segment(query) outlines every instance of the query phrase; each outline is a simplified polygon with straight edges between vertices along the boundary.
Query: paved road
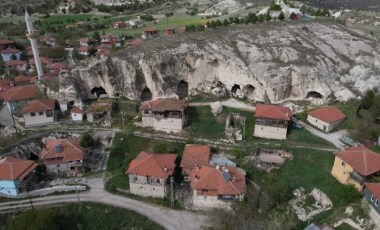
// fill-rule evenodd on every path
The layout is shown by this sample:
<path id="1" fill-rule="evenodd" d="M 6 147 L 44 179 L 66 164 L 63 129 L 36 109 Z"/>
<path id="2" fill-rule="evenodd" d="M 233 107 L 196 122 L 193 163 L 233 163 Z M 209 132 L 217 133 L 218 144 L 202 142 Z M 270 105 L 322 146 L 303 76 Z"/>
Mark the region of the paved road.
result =
<path id="1" fill-rule="evenodd" d="M 102 178 L 92 178 L 94 179 L 89 179 L 87 183 L 91 188 L 88 192 L 80 193 L 79 196 L 81 202 L 85 201 L 92 202 L 101 203 L 112 206 L 119 207 L 131 210 L 141 214 L 145 216 L 169 230 L 185 230 L 200 229 L 206 219 L 206 217 L 191 212 L 174 210 L 167 208 L 156 206 L 138 201 L 124 197 L 111 194 L 105 191 Z M 57 204 L 78 202 L 77 194 L 67 194 L 69 195 L 50 196 L 35 198 L 31 199 L 35 207 L 44 206 L 49 206 Z M 0 213 L 4 213 L 26 208 L 31 208 L 30 204 L 28 199 L 24 199 L 15 201 L 0 203 Z"/>

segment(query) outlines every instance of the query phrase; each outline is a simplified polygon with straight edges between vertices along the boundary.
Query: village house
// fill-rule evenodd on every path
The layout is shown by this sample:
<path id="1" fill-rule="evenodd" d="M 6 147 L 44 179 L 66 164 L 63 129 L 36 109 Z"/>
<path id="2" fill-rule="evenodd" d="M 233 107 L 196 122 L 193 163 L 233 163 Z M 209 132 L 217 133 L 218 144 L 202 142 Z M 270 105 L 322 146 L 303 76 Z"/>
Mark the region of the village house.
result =
<path id="1" fill-rule="evenodd" d="M 1 93 L 2 93 L 8 90 L 13 87 L 14 87 L 14 82 L 11 80 L 0 80 L 0 101 L 1 99 Z"/>
<path id="2" fill-rule="evenodd" d="M 114 36 L 111 34 L 105 34 L 107 35 L 102 35 L 101 37 L 101 41 L 102 45 L 106 45 L 110 47 L 110 49 L 113 45 L 114 47 L 116 43 L 116 36 Z"/>
<path id="3" fill-rule="evenodd" d="M 380 213 L 380 183 L 365 183 L 364 197 L 376 211 L 379 215 Z"/>
<path id="4" fill-rule="evenodd" d="M 175 32 L 174 28 L 166 28 L 165 31 L 165 35 L 170 36 L 170 35 L 174 35 Z"/>
<path id="5" fill-rule="evenodd" d="M 0 98 L 2 98 L 3 99 L 7 106 L 9 111 L 14 114 L 18 114 L 25 106 L 27 102 L 32 100 L 38 97 L 40 93 L 40 92 L 37 86 L 33 85 L 26 85 L 24 86 L 17 86 L 10 89 L 0 94 Z"/>
<path id="6" fill-rule="evenodd" d="M 9 70 L 15 70 L 21 72 L 25 71 L 26 69 L 27 63 L 25 61 L 19 60 L 11 60 L 6 62 L 4 63 L 6 64 L 4 64 L 8 71 Z"/>
<path id="7" fill-rule="evenodd" d="M 28 76 L 22 75 L 15 77 L 15 85 L 18 86 L 27 85 L 31 85 L 32 83 L 32 78 Z"/>
<path id="8" fill-rule="evenodd" d="M 163 198 L 168 196 L 170 189 L 170 180 L 174 174 L 175 166 L 176 154 L 157 154 L 146 152 L 141 152 L 130 164 L 128 169 L 126 173 L 128 175 L 129 181 L 130 193 L 142 196 L 147 196 Z"/>
<path id="9" fill-rule="evenodd" d="M 314 126 L 326 132 L 329 132 L 340 124 L 346 119 L 346 115 L 340 110 L 336 107 L 332 106 L 333 107 L 323 107 L 309 112 L 307 117 L 307 121 Z"/>
<path id="10" fill-rule="evenodd" d="M 13 60 L 20 60 L 21 55 L 21 51 L 17 49 L 11 48 L 10 47 L 1 51 L 1 56 L 4 62 L 7 62 Z"/>
<path id="11" fill-rule="evenodd" d="M 288 130 L 289 123 L 291 122 L 292 113 L 288 107 L 274 105 L 264 104 L 256 104 L 256 112 L 255 116 L 256 118 L 254 130 L 254 136 L 257 137 L 272 139 L 286 139 Z"/>
<path id="12" fill-rule="evenodd" d="M 41 38 L 41 42 L 43 42 L 46 46 L 51 47 L 55 47 L 56 45 L 56 40 L 55 38 L 48 35 L 45 35 L 45 36 Z"/>
<path id="13" fill-rule="evenodd" d="M 80 46 L 89 46 L 90 40 L 91 39 L 87 37 L 85 38 L 80 38 Z"/>
<path id="14" fill-rule="evenodd" d="M 40 59 L 42 65 L 46 67 L 47 65 L 48 67 L 48 65 L 53 63 L 53 59 L 47 57 L 41 56 Z M 35 62 L 34 58 L 31 58 L 29 61 L 30 64 L 34 66 L 35 66 Z"/>
<path id="15" fill-rule="evenodd" d="M 180 166 L 182 169 L 182 173 L 185 177 L 185 180 L 187 180 L 192 170 L 197 166 L 208 166 L 211 158 L 211 151 L 209 146 L 207 145 L 187 144 L 184 149 L 183 154 L 181 161 Z"/>
<path id="16" fill-rule="evenodd" d="M 144 39 L 151 38 L 149 37 L 154 37 L 159 35 L 159 30 L 158 30 L 154 28 L 145 28 L 142 33 L 141 37 Z"/>
<path id="17" fill-rule="evenodd" d="M 70 110 L 71 115 L 71 119 L 75 122 L 82 122 L 84 117 L 84 110 L 80 108 L 75 107 Z"/>
<path id="18" fill-rule="evenodd" d="M 234 201 L 243 199 L 245 195 L 246 191 L 245 174 L 244 170 L 234 167 L 217 166 L 196 166 L 194 170 L 192 170 L 190 175 L 191 187 L 193 190 L 193 205 L 197 208 L 227 208 L 231 206 Z"/>
<path id="19" fill-rule="evenodd" d="M 93 123 L 100 123 L 104 121 L 108 121 L 109 123 L 111 122 L 111 118 L 113 107 L 113 106 L 112 102 L 94 102 L 86 109 L 87 119 L 88 122 Z"/>
<path id="20" fill-rule="evenodd" d="M 46 144 L 43 148 L 41 152 L 40 156 L 46 166 L 48 173 L 76 175 L 84 172 L 83 166 L 83 162 L 85 151 L 80 145 L 80 138 L 69 138 L 67 139 L 58 139 L 48 140 Z"/>
<path id="21" fill-rule="evenodd" d="M 116 29 L 122 29 L 127 28 L 128 24 L 129 23 L 121 21 L 117 21 L 113 23 L 113 28 Z"/>
<path id="22" fill-rule="evenodd" d="M 44 125 L 53 123 L 57 121 L 58 112 L 59 110 L 59 106 L 57 101 L 53 99 L 39 99 L 28 102 L 22 111 L 25 123 L 25 127 L 29 127 L 33 126 Z"/>
<path id="23" fill-rule="evenodd" d="M 89 46 L 82 46 L 77 49 L 78 54 L 84 56 L 88 56 L 89 54 Z"/>
<path id="24" fill-rule="evenodd" d="M 141 113 L 142 117 L 142 127 L 151 127 L 156 130 L 160 131 L 171 132 L 181 132 L 183 127 L 187 120 L 187 103 L 183 100 L 174 99 L 170 98 L 162 98 L 154 100 L 143 103 L 140 108 Z"/>
<path id="25" fill-rule="evenodd" d="M 67 64 L 63 62 L 55 62 L 57 63 L 52 63 L 47 65 L 47 68 L 50 73 L 54 75 L 58 75 L 60 72 L 61 71 L 67 69 Z"/>
<path id="26" fill-rule="evenodd" d="M 13 157 L 0 157 L 0 194 L 11 196 L 16 196 L 26 189 L 27 184 L 33 179 L 34 175 L 34 171 L 38 164 L 33 161 L 15 158 Z"/>
<path id="27" fill-rule="evenodd" d="M 380 174 L 380 155 L 374 152 L 363 146 L 359 146 L 355 147 L 350 147 L 344 150 L 340 151 L 336 153 L 334 163 L 331 174 L 341 183 L 344 184 L 351 184 L 355 186 L 359 191 L 362 191 L 364 183 L 369 181 L 373 177 Z"/>

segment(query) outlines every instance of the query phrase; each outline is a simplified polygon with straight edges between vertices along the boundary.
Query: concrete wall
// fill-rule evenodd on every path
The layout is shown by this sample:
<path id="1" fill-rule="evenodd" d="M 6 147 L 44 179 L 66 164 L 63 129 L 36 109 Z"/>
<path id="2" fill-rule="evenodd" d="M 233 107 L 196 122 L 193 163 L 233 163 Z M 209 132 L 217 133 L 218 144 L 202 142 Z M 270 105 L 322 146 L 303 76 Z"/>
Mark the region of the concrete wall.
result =
<path id="1" fill-rule="evenodd" d="M 335 157 L 334 165 L 333 166 L 331 174 L 341 183 L 344 184 L 351 184 L 355 186 L 359 191 L 362 191 L 363 190 L 363 186 L 358 182 L 354 180 L 350 177 L 350 175 L 354 170 L 352 167 L 341 159 L 337 157 Z"/>
<path id="2" fill-rule="evenodd" d="M 16 196 L 18 195 L 17 182 L 17 181 L 0 180 L 0 195 L 3 194 L 10 196 Z"/>
<path id="3" fill-rule="evenodd" d="M 52 116 L 48 117 L 46 116 L 46 112 L 48 111 L 43 111 L 41 115 L 39 112 L 35 113 L 35 116 L 31 116 L 31 113 L 29 113 L 23 114 L 23 115 L 25 122 L 25 126 L 41 125 L 55 122 L 54 115 L 54 111 L 52 111 Z"/>
<path id="4" fill-rule="evenodd" d="M 307 121 L 314 126 L 326 132 L 328 132 L 335 128 L 337 126 L 344 121 L 344 119 L 330 124 L 321 120 L 310 115 L 307 116 Z"/>
<path id="5" fill-rule="evenodd" d="M 374 196 L 372 198 L 372 192 L 367 189 L 363 190 L 365 191 L 364 197 L 376 211 L 380 214 L 380 200 Z"/>
<path id="6" fill-rule="evenodd" d="M 276 127 L 259 125 L 256 124 L 254 130 L 254 136 L 257 137 L 272 139 L 278 139 L 283 140 L 281 139 L 286 139 L 287 133 L 287 128 Z"/>
<path id="7" fill-rule="evenodd" d="M 142 119 L 142 123 L 143 127 L 153 127 L 154 125 L 154 120 L 156 120 L 152 117 L 147 117 L 149 116 L 144 117 L 143 115 Z"/>
<path id="8" fill-rule="evenodd" d="M 183 127 L 185 123 L 185 117 L 179 118 L 162 118 L 158 119 L 154 117 L 149 115 L 145 116 L 142 113 L 142 126 L 145 127 L 153 127 L 155 130 L 169 132 L 181 132 Z"/>
<path id="9" fill-rule="evenodd" d="M 77 162 L 73 161 L 75 162 L 70 162 L 58 164 L 47 164 L 46 166 L 48 175 L 49 174 L 53 173 L 58 174 L 63 174 L 68 173 L 71 171 L 70 168 L 71 166 L 76 167 L 81 167 L 83 162 Z"/>
<path id="10" fill-rule="evenodd" d="M 148 177 L 128 174 L 129 180 L 130 193 L 141 196 L 146 196 L 163 198 L 167 196 L 168 194 L 169 189 L 170 189 L 166 179 L 160 178 L 150 178 L 149 184 L 147 178 Z"/>
<path id="11" fill-rule="evenodd" d="M 209 196 L 199 195 L 197 194 L 197 190 L 193 190 L 193 204 L 195 207 L 202 208 L 227 208 L 235 201 L 225 201 L 218 199 L 218 196 Z M 236 200 L 243 199 L 243 196 L 236 198 Z"/>

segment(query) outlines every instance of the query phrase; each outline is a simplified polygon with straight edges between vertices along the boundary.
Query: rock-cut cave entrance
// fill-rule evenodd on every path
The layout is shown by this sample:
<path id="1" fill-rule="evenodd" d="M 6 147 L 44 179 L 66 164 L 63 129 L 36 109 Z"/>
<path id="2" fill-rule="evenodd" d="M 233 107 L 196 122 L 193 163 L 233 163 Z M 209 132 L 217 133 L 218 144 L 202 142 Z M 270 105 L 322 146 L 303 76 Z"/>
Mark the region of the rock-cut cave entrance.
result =
<path id="1" fill-rule="evenodd" d="M 239 89 L 240 91 L 240 86 L 236 84 L 232 86 L 234 87 L 231 88 L 231 92 L 232 94 L 236 94 L 237 90 Z"/>
<path id="2" fill-rule="evenodd" d="M 306 96 L 306 99 L 313 98 L 318 98 L 323 99 L 323 98 L 322 94 L 319 93 L 315 91 L 309 91 Z"/>
<path id="3" fill-rule="evenodd" d="M 142 101 L 147 101 L 152 100 L 153 94 L 152 96 L 152 92 L 148 89 L 150 88 L 145 87 L 142 92 L 140 97 Z"/>
<path id="4" fill-rule="evenodd" d="M 181 80 L 178 85 L 177 88 L 177 94 L 180 100 L 181 99 L 182 99 L 188 96 L 188 92 L 189 90 L 188 86 L 188 82 L 187 82 L 183 80 Z"/>
<path id="5" fill-rule="evenodd" d="M 256 88 L 249 84 L 247 85 L 245 85 L 242 90 L 242 91 L 245 96 L 245 97 L 250 98 L 252 97 L 255 89 Z"/>
<path id="6" fill-rule="evenodd" d="M 107 93 L 103 87 L 95 87 L 91 90 L 91 94 L 96 94 L 97 98 L 101 97 L 99 96 L 103 94 L 107 94 Z"/>

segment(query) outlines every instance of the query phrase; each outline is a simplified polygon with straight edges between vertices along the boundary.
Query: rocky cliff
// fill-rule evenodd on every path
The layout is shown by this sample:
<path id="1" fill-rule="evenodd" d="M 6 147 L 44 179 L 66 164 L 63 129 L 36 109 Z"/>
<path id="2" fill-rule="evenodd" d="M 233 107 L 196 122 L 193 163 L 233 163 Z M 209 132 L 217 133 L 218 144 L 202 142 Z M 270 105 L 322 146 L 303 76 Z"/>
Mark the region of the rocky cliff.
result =
<path id="1" fill-rule="evenodd" d="M 275 103 L 287 100 L 315 99 L 325 102 L 331 98 L 344 101 L 380 84 L 380 47 L 374 39 L 330 21 L 320 22 L 272 22 L 255 25 L 231 26 L 227 28 L 211 29 L 202 32 L 184 33 L 169 37 L 163 36 L 145 41 L 143 45 L 122 50 L 107 57 L 85 61 L 71 71 L 72 78 L 86 90 L 88 97 L 94 97 L 93 93 L 103 88 L 110 97 L 124 96 L 130 99 L 148 99 L 176 94 L 181 97 L 202 92 L 218 94 L 227 93 L 256 100 Z"/>

